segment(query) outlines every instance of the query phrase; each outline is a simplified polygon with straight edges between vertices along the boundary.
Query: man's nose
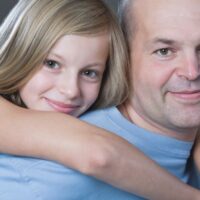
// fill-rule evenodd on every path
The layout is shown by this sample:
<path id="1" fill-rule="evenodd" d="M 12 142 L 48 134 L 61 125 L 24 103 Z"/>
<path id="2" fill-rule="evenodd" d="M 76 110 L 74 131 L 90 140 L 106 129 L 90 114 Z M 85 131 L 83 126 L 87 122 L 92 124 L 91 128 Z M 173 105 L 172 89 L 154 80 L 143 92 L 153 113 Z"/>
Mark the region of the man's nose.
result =
<path id="1" fill-rule="evenodd" d="M 70 99 L 74 99 L 80 97 L 81 91 L 80 92 L 80 87 L 78 78 L 77 74 L 75 77 L 75 75 L 73 76 L 64 76 L 60 77 L 60 78 L 57 85 L 58 89 L 60 93 L 66 96 L 66 98 Z"/>
<path id="2" fill-rule="evenodd" d="M 188 80 L 192 81 L 193 80 L 197 80 L 195 79 L 199 78 L 200 74 L 200 63 L 199 59 L 197 55 L 192 55 L 185 57 L 183 60 L 183 62 L 181 62 L 181 67 L 180 65 L 177 71 L 178 76 L 179 76 Z"/>

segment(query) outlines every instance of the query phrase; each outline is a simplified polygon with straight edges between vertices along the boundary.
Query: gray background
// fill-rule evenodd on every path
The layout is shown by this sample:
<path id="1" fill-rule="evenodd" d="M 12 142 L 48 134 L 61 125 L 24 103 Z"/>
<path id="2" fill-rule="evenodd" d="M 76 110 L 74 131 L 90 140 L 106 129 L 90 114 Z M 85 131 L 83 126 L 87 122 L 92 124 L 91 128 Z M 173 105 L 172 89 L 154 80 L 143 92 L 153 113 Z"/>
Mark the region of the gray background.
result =
<path id="1" fill-rule="evenodd" d="M 115 12 L 117 9 L 117 5 L 118 7 L 119 0 L 104 0 L 107 4 L 108 2 L 109 7 L 110 5 L 111 7 Z"/>
<path id="2" fill-rule="evenodd" d="M 0 0 L 0 24 L 4 18 L 8 13 L 13 6 L 19 1 L 17 0 Z"/>
<path id="3" fill-rule="evenodd" d="M 8 13 L 13 6 L 19 1 L 17 0 L 0 0 L 0 24 L 4 18 Z M 111 7 L 114 11 L 116 11 L 119 0 L 104 0 L 107 4 L 108 2 L 109 7 L 110 5 Z"/>

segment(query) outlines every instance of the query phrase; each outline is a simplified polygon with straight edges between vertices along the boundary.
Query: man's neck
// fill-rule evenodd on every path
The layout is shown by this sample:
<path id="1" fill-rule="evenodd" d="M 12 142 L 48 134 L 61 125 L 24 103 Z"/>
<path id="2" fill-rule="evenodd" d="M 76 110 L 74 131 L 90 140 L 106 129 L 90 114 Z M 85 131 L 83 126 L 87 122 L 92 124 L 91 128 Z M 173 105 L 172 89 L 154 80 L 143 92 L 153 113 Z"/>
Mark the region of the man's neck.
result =
<path id="1" fill-rule="evenodd" d="M 158 134 L 163 135 L 185 141 L 194 141 L 198 130 L 197 128 L 191 128 L 185 129 L 187 128 L 181 129 L 173 130 L 162 126 L 153 122 L 149 120 L 147 120 L 139 114 L 140 113 L 136 111 L 133 106 L 129 100 L 118 106 L 118 108 L 122 115 L 128 120 L 134 124 L 140 127 L 150 131 Z"/>

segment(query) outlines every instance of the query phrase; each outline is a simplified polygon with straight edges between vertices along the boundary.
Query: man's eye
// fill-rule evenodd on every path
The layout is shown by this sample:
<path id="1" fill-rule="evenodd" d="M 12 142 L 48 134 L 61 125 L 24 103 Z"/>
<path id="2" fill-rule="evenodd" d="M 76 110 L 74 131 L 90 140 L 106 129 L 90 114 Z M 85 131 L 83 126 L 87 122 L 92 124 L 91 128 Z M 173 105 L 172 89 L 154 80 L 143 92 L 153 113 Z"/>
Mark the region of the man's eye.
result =
<path id="1" fill-rule="evenodd" d="M 58 69 L 59 67 L 59 66 L 58 62 L 54 61 L 54 60 L 47 59 L 44 61 L 44 65 L 47 67 L 51 69 Z"/>
<path id="2" fill-rule="evenodd" d="M 163 49 L 159 49 L 154 52 L 156 54 L 159 56 L 165 57 L 170 56 L 173 52 L 171 49 L 167 48 L 161 48 Z"/>

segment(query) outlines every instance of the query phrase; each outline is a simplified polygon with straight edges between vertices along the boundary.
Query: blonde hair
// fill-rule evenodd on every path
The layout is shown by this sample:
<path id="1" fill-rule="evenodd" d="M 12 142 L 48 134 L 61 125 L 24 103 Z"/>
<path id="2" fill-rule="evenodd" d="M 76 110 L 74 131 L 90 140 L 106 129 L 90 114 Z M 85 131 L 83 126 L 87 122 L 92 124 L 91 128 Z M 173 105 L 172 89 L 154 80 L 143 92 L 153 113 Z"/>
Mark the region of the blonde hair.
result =
<path id="1" fill-rule="evenodd" d="M 18 92 L 21 87 L 31 78 L 38 69 L 50 50 L 59 38 L 68 34 L 91 36 L 107 31 L 110 35 L 110 47 L 109 58 L 107 62 L 107 67 L 103 79 L 101 88 L 98 99 L 94 105 L 94 107 L 104 107 L 119 104 L 128 96 L 128 56 L 123 34 L 113 14 L 102 1 L 98 0 L 20 0 L 9 14 L 0 28 L 0 93 L 1 95 L 17 105 L 24 106 L 21 101 Z"/>

